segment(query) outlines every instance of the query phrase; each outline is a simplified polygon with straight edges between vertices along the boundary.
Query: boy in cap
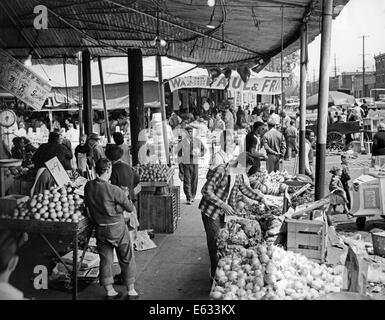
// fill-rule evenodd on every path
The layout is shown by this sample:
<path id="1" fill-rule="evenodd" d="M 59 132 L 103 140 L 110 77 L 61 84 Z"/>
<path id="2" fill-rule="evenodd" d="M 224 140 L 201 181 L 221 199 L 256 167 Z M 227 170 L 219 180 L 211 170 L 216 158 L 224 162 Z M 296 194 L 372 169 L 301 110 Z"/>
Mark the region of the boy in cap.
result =
<path id="1" fill-rule="evenodd" d="M 10 275 L 12 274 L 16 267 L 19 259 L 17 255 L 16 256 L 18 246 L 22 244 L 18 238 L 17 239 L 17 234 L 8 230 L 0 230 L 0 300 L 23 300 L 24 296 L 22 292 L 11 285 L 9 282 Z"/>
<path id="2" fill-rule="evenodd" d="M 96 162 L 95 170 L 98 178 L 86 183 L 84 192 L 85 198 L 85 203 L 89 210 L 90 217 L 95 227 L 95 234 L 100 261 L 100 282 L 106 292 L 106 300 L 112 300 L 119 299 L 122 294 L 114 290 L 113 285 L 114 282 L 112 269 L 113 261 L 113 250 L 115 249 L 122 272 L 123 280 L 128 292 L 127 299 L 137 299 L 139 295 L 134 288 L 136 267 L 134 255 L 134 250 L 130 235 L 122 211 L 117 209 L 120 207 L 129 212 L 133 212 L 133 206 L 132 202 L 128 200 L 127 194 L 119 187 L 108 183 L 111 177 L 112 169 L 111 163 L 108 159 L 102 158 Z"/>

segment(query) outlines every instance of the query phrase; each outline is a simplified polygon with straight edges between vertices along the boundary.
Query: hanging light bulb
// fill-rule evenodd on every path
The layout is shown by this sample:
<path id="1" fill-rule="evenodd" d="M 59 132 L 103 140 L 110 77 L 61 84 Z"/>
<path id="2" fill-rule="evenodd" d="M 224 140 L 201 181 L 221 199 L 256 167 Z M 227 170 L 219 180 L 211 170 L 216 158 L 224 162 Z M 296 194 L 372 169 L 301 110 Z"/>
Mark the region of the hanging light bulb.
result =
<path id="1" fill-rule="evenodd" d="M 24 61 L 24 65 L 27 67 L 33 66 L 32 65 L 32 54 L 29 54 L 27 59 Z"/>
<path id="2" fill-rule="evenodd" d="M 157 43 L 158 38 L 157 35 L 154 39 L 154 40 L 151 41 L 151 46 L 154 46 L 155 47 Z"/>
<path id="3" fill-rule="evenodd" d="M 215 0 L 208 0 L 207 3 L 209 7 L 211 7 L 215 6 Z"/>
<path id="4" fill-rule="evenodd" d="M 160 46 L 164 47 L 168 44 L 167 43 L 164 39 L 160 39 Z"/>

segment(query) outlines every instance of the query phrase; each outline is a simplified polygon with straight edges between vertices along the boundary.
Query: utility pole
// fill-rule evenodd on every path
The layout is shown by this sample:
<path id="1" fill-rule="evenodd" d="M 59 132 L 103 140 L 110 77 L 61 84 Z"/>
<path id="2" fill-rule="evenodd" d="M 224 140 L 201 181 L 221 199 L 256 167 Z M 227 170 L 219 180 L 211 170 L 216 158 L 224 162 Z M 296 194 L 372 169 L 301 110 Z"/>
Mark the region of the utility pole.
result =
<path id="1" fill-rule="evenodd" d="M 362 97 L 364 97 L 366 96 L 365 83 L 365 38 L 367 38 L 370 36 L 363 35 L 359 38 L 362 38 L 363 46 L 363 51 L 362 55 L 363 57 L 362 74 Z"/>
<path id="2" fill-rule="evenodd" d="M 315 67 L 313 67 L 313 80 L 312 91 L 312 95 L 317 94 L 315 93 L 316 89 L 314 88 L 316 88 L 316 84 L 315 79 L 316 79 L 315 75 L 316 71 Z"/>
<path id="3" fill-rule="evenodd" d="M 336 54 L 334 54 L 334 73 L 335 79 L 337 76 L 337 69 L 336 58 Z"/>

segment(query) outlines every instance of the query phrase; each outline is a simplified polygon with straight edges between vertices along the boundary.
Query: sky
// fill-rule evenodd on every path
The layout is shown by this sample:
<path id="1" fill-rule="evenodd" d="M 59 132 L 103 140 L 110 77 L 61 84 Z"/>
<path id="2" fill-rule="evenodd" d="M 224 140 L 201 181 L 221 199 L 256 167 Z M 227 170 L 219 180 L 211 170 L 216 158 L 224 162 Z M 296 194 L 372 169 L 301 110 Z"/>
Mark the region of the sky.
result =
<path id="1" fill-rule="evenodd" d="M 363 49 L 362 42 L 362 35 L 368 36 L 365 40 L 365 67 L 367 71 L 374 70 L 374 56 L 380 53 L 385 53 L 385 0 L 350 0 L 337 18 L 333 20 L 332 29 L 332 34 L 330 71 L 334 76 L 334 55 L 336 55 L 337 75 L 342 72 L 357 71 L 362 71 L 362 53 Z M 320 35 L 308 46 L 309 58 L 308 71 L 309 80 L 312 81 L 314 72 L 318 80 L 320 55 Z"/>

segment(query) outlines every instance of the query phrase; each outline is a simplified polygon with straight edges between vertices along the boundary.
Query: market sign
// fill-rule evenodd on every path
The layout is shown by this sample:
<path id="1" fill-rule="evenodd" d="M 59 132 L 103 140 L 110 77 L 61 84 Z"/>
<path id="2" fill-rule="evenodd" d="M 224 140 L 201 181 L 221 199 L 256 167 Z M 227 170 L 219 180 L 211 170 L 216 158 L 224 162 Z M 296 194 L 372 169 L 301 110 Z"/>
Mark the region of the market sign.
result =
<path id="1" fill-rule="evenodd" d="M 45 162 L 45 165 L 52 175 L 58 186 L 61 187 L 70 183 L 71 183 L 71 181 L 66 171 L 57 157 L 56 156 L 51 159 Z"/>
<path id="2" fill-rule="evenodd" d="M 12 94 L 25 103 L 37 110 L 41 109 L 51 90 L 51 86 L 37 75 L 11 56 L 1 49 L 0 50 L 0 87 L 3 87 L 7 91 Z"/>
<path id="3" fill-rule="evenodd" d="M 244 91 L 262 95 L 272 95 L 281 94 L 281 81 L 279 77 L 265 78 L 250 78 L 247 83 L 243 82 L 240 77 L 231 77 L 229 86 L 227 90 L 236 91 Z M 179 89 L 186 88 L 196 88 L 215 89 L 219 89 L 223 90 L 227 86 L 228 80 L 223 76 L 219 77 L 210 85 L 211 81 L 210 77 L 206 76 L 191 76 L 187 77 L 180 77 L 173 79 L 169 80 L 170 89 L 172 92 Z"/>

